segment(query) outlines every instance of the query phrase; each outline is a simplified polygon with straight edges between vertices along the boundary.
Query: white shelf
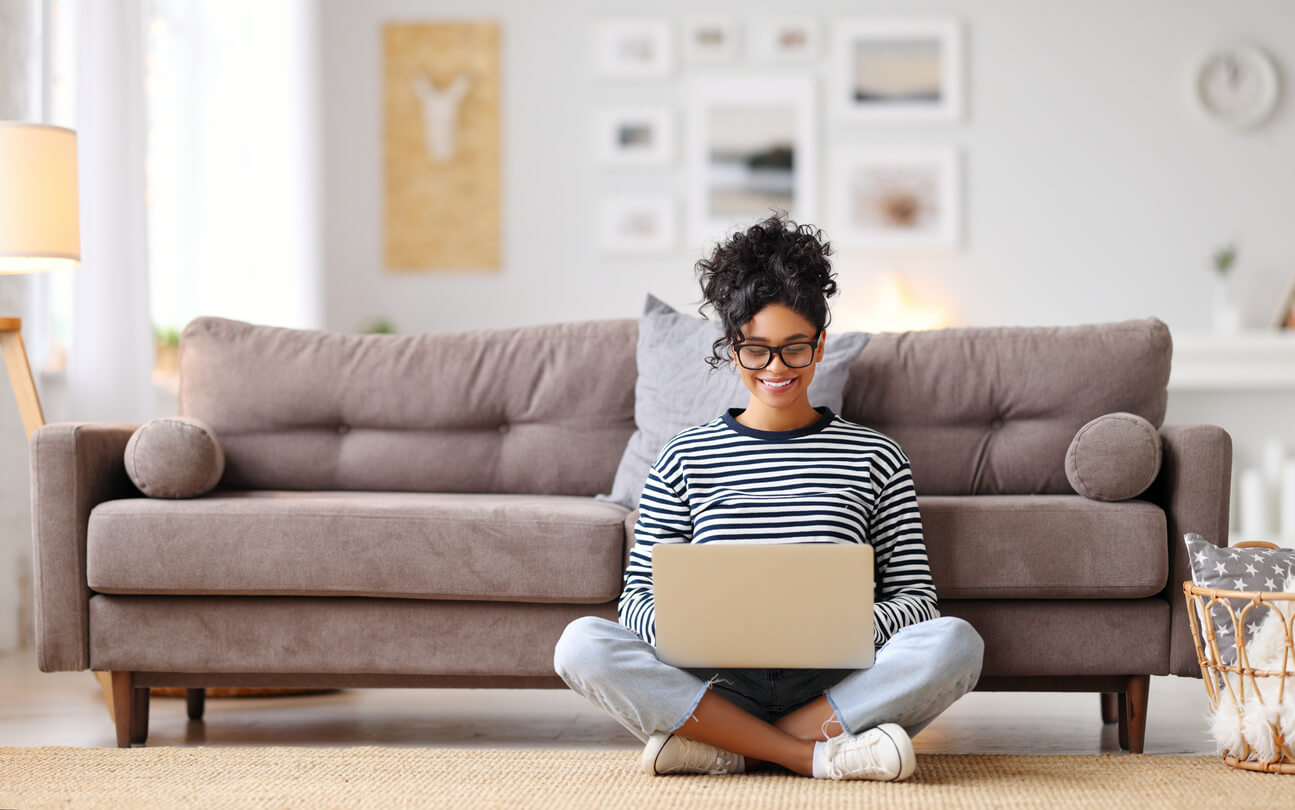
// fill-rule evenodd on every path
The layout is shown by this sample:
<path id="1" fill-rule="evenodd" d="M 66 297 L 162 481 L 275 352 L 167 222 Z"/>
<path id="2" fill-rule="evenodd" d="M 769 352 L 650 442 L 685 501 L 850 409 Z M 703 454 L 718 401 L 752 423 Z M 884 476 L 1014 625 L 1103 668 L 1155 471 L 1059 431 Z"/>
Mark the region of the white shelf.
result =
<path id="1" fill-rule="evenodd" d="M 1277 390 L 1295 389 L 1295 332 L 1259 331 L 1247 331 L 1234 334 L 1185 333 L 1173 335 L 1173 355 L 1168 390 L 1195 391 Z"/>

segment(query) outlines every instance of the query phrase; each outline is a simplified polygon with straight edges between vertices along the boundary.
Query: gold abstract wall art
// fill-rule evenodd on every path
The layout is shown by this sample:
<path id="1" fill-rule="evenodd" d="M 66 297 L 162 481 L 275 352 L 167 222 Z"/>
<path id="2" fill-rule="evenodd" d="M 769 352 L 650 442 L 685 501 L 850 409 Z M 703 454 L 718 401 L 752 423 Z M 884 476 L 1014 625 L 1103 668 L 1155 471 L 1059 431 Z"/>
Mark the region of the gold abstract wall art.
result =
<path id="1" fill-rule="evenodd" d="M 501 208 L 499 24 L 486 22 L 394 23 L 383 26 L 384 80 L 384 238 L 385 269 L 399 273 L 434 271 L 492 271 L 501 266 Z"/>

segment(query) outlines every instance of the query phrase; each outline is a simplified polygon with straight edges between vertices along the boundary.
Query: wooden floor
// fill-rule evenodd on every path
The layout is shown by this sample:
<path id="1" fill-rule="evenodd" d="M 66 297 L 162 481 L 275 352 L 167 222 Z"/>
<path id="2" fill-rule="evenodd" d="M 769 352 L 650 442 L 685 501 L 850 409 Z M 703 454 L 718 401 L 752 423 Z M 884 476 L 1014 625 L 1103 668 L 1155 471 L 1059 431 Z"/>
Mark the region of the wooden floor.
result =
<path id="1" fill-rule="evenodd" d="M 563 690 L 443 690 L 375 689 L 286 698 L 242 698 L 208 699 L 204 721 L 188 721 L 183 698 L 152 698 L 148 746 L 431 746 L 509 748 L 639 748 L 638 740 L 576 694 Z M 1098 696 L 1085 694 L 972 693 L 963 698 L 913 740 L 918 753 L 1118 754 L 1117 727 L 1101 725 Z M 88 673 L 40 673 L 32 650 L 0 655 L 0 746 L 115 747 L 115 735 L 94 678 Z M 1152 677 L 1145 748 L 1147 754 L 1213 754 L 1206 728 L 1207 701 L 1199 679 Z"/>

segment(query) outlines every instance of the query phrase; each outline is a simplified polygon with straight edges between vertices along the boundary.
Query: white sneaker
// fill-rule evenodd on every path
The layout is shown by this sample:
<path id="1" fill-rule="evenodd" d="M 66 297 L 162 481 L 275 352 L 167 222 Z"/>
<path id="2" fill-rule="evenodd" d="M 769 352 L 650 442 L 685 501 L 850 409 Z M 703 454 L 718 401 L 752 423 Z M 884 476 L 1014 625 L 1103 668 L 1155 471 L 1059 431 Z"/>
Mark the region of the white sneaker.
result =
<path id="1" fill-rule="evenodd" d="M 737 773 L 741 757 L 708 744 L 670 734 L 653 734 L 647 743 L 640 760 L 643 768 L 650 776 L 674 773 L 707 773 L 712 774 Z"/>
<path id="2" fill-rule="evenodd" d="M 843 734 L 825 741 L 828 776 L 834 780 L 851 779 L 865 779 L 885 781 L 896 781 L 908 778 L 915 771 L 916 759 L 910 738 L 900 725 L 887 723 L 856 735 Z"/>

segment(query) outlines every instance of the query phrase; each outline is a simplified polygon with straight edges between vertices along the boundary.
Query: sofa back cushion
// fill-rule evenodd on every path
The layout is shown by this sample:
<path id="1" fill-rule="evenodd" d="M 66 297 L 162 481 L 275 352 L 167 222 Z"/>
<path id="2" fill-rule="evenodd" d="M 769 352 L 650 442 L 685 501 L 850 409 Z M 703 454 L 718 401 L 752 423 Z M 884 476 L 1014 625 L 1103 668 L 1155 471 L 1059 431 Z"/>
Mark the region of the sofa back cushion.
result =
<path id="1" fill-rule="evenodd" d="M 226 456 L 225 489 L 356 490 L 591 495 L 607 490 L 633 427 L 637 325 L 634 319 L 594 321 L 505 329 L 411 335 L 356 335 L 261 326 L 217 318 L 198 318 L 185 328 L 181 343 L 180 414 L 203 419 L 220 437 Z"/>
<path id="2" fill-rule="evenodd" d="M 1172 347 L 1168 327 L 1156 318 L 1111 323 L 1056 327 L 954 328 L 930 331 L 876 334 L 853 365 L 845 393 L 844 418 L 870 426 L 897 440 L 910 459 L 918 492 L 927 495 L 1037 494 L 1073 494 L 1065 469 L 1066 452 L 1078 429 L 1101 414 L 1122 411 L 1142 416 L 1158 429 L 1164 422 Z"/>
<path id="3" fill-rule="evenodd" d="M 636 319 L 601 320 L 515 328 L 412 335 L 354 335 L 268 327 L 215 318 L 198 318 L 185 329 L 181 343 L 180 413 L 206 421 L 220 438 L 226 455 L 225 488 L 373 490 L 585 495 L 608 492 L 634 425 Z M 918 332 L 876 334 L 851 367 L 841 416 L 881 431 L 899 442 L 910 459 L 918 491 L 922 495 L 1013 494 L 1073 494 L 1065 472 L 1066 451 L 1079 428 L 1101 414 L 1121 411 L 1137 414 L 1158 428 L 1164 423 L 1171 354 L 1170 330 L 1156 318 L 1113 323 L 1057 327 L 966 327 Z"/>

